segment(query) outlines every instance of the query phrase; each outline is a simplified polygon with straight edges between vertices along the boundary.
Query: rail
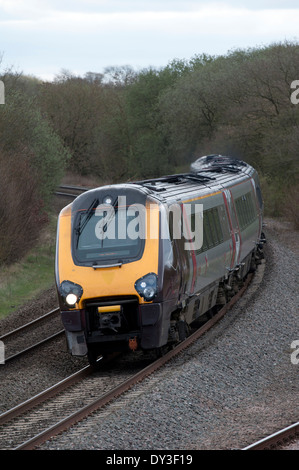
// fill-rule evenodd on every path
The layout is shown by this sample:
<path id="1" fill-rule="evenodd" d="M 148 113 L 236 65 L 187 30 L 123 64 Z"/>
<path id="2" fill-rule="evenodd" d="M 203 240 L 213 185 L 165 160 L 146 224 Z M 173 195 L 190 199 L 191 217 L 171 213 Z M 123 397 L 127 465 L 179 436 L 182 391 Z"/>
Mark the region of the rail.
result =
<path id="1" fill-rule="evenodd" d="M 155 372 L 202 336 L 224 317 L 224 316 L 233 306 L 239 299 L 243 295 L 252 279 L 252 275 L 249 275 L 246 280 L 242 289 L 214 316 L 202 326 L 173 349 L 134 375 L 130 377 L 105 394 L 96 398 L 90 403 L 77 410 L 68 416 L 59 421 L 16 447 L 15 450 L 24 449 L 34 449 L 50 438 L 67 429 L 88 416 L 93 412 L 103 407 L 129 390 L 136 384 Z M 10 413 L 23 413 L 22 404 L 15 411 L 11 410 L 0 416 L 0 424 L 10 419 Z M 32 408 L 35 404 L 33 399 L 23 405 L 23 406 Z M 47 391 L 37 398 L 43 401 L 47 399 Z M 56 386 L 50 392 L 54 397 L 57 392 Z M 92 368 L 87 367 L 84 373 L 92 373 Z M 69 386 L 65 380 L 62 387 Z M 79 374 L 75 380 L 80 380 Z"/>
<path id="2" fill-rule="evenodd" d="M 284 444 L 294 438 L 298 438 L 299 432 L 299 421 L 293 424 L 258 441 L 242 449 L 243 450 L 263 450 L 272 449 Z"/>
<path id="3" fill-rule="evenodd" d="M 18 335 L 33 327 L 33 328 L 38 326 L 59 312 L 59 308 L 55 308 L 47 313 L 21 326 L 2 335 L 0 338 L 1 341 L 13 340 L 13 337 Z M 33 350 L 42 345 L 64 334 L 64 329 L 60 329 L 54 333 L 28 346 L 28 345 L 24 348 L 16 352 L 5 358 L 5 364 L 19 357 L 28 352 Z"/>

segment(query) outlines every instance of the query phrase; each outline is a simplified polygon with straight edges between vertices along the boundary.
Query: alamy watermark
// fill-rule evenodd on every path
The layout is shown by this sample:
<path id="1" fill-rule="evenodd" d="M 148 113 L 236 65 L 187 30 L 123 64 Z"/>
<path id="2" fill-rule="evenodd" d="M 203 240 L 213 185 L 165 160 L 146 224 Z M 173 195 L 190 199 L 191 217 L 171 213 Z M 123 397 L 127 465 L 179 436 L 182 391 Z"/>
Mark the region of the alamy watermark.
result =
<path id="1" fill-rule="evenodd" d="M 299 80 L 295 80 L 293 81 L 292 82 L 290 86 L 292 90 L 293 88 L 294 90 L 291 94 L 290 99 L 293 105 L 294 103 L 295 105 L 299 103 Z"/>
<path id="2" fill-rule="evenodd" d="M 295 350 L 291 353 L 291 363 L 295 365 L 299 364 L 299 340 L 294 340 L 291 344 L 291 348 Z"/>
<path id="3" fill-rule="evenodd" d="M 4 341 L 0 341 L 0 364 L 5 364 L 5 346 L 3 342 Z"/>
<path id="4" fill-rule="evenodd" d="M 4 82 L 0 80 L 0 104 L 5 104 L 5 87 Z"/>
<path id="5" fill-rule="evenodd" d="M 150 239 L 167 239 L 170 237 L 173 239 L 185 239 L 184 249 L 188 250 L 198 250 L 202 247 L 203 241 L 203 205 L 194 203 L 176 204 L 171 205 L 166 209 L 162 204 L 159 209 L 165 213 L 161 218 L 162 222 L 160 232 L 156 220 L 157 204 L 150 204 L 148 208 L 141 204 L 135 203 L 129 206 L 126 203 L 126 196 L 119 196 L 115 205 L 104 203 L 97 206 L 95 210 L 95 218 L 99 217 L 94 229 L 96 238 L 100 240 L 109 239 L 113 239 L 123 240 L 128 239 L 132 240 L 149 238 Z"/>

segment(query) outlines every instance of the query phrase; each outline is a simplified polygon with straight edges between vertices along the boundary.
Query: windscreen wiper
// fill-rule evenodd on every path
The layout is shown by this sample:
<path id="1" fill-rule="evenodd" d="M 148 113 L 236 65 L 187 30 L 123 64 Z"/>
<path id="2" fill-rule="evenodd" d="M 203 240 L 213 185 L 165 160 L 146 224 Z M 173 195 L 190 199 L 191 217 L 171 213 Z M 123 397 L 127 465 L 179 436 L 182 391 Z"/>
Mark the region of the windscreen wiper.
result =
<path id="1" fill-rule="evenodd" d="M 78 248 L 78 244 L 79 238 L 82 233 L 88 222 L 91 218 L 93 214 L 93 210 L 98 206 L 99 202 L 98 198 L 96 198 L 89 207 L 86 211 L 84 215 L 85 217 L 81 223 L 82 216 L 80 216 L 77 224 L 75 228 L 75 232 L 77 236 L 77 242 L 76 244 Z"/>

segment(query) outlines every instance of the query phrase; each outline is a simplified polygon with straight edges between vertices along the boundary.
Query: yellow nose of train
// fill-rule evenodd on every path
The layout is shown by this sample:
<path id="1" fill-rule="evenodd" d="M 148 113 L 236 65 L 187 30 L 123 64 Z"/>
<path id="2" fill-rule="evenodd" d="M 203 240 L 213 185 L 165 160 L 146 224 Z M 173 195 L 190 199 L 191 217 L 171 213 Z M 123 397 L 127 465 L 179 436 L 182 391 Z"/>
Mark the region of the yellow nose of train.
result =
<path id="1" fill-rule="evenodd" d="M 143 240 L 139 240 L 140 244 L 137 255 L 133 253 L 131 260 L 122 258 L 125 249 L 118 254 L 114 246 L 109 253 L 103 253 L 100 259 L 90 261 L 76 263 L 76 259 L 72 249 L 70 251 L 70 244 L 74 246 L 77 242 L 73 240 L 71 205 L 61 212 L 59 220 L 59 234 L 57 250 L 58 280 L 58 285 L 63 287 L 67 280 L 69 284 L 69 292 L 65 291 L 65 306 L 74 307 L 82 309 L 88 299 L 103 297 L 136 295 L 140 303 L 146 302 L 146 296 L 142 295 L 142 287 L 147 288 L 146 280 L 137 282 L 149 273 L 158 273 L 158 256 L 159 242 L 157 237 L 153 238 L 149 232 L 153 232 L 153 223 L 158 231 L 159 218 L 159 208 L 151 203 L 151 210 L 146 212 L 146 224 L 148 232 Z M 59 291 L 63 296 L 63 288 Z M 94 251 L 99 251 L 97 246 Z M 141 285 L 138 289 L 137 284 Z"/>
<path id="2" fill-rule="evenodd" d="M 61 315 L 66 331 L 69 347 L 73 354 L 79 355 L 96 350 L 95 356 L 107 349 L 117 333 L 119 343 L 135 349 L 141 341 L 141 331 L 158 320 L 160 313 L 159 308 L 145 309 L 157 296 L 158 291 L 159 217 L 159 205 L 147 199 L 146 194 L 128 190 L 124 186 L 90 191 L 86 193 L 62 210 L 59 217 L 56 258 L 56 280 L 61 311 Z M 125 191 L 125 195 L 120 196 L 120 190 Z"/>

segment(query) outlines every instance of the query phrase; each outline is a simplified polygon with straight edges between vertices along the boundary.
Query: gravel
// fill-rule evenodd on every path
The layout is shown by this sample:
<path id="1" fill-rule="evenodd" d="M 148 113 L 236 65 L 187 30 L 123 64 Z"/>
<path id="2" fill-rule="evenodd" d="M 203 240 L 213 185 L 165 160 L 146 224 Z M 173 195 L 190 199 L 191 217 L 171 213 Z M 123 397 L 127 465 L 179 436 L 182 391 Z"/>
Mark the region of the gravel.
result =
<path id="1" fill-rule="evenodd" d="M 299 365 L 291 362 L 292 342 L 299 339 L 298 300 L 298 246 L 299 234 L 286 224 L 270 220 L 267 227 L 266 268 L 261 284 L 256 291 L 254 283 L 238 304 L 210 331 L 190 348 L 149 378 L 136 386 L 119 400 L 105 407 L 103 411 L 97 412 L 68 431 L 44 444 L 40 449 L 160 450 L 239 449 L 298 420 Z M 59 343 L 37 357 L 33 356 L 21 365 L 16 363 L 9 365 L 6 372 L 1 371 L 1 405 L 2 411 L 48 386 L 82 366 L 82 360 L 70 358 L 63 345 Z M 17 317 L 13 313 L 7 320 L 0 323 L 1 331 L 7 329 L 11 320 Z M 55 308 L 55 303 L 46 307 Z"/>
<path id="2" fill-rule="evenodd" d="M 65 337 L 63 336 L 37 350 L 29 353 L 4 365 L 0 365 L 0 414 L 37 394 L 61 380 L 65 378 L 87 364 L 87 360 L 71 357 L 67 351 Z M 6 318 L 1 320 L 0 325 L 0 334 L 2 335 L 50 311 L 58 306 L 56 290 L 52 287 L 42 292 L 38 299 L 28 302 L 21 308 L 13 312 Z M 6 357 L 10 355 L 8 346 L 5 350 Z M 61 321 L 58 330 L 63 328 Z M 24 335 L 29 334 L 25 331 Z"/>
<path id="3" fill-rule="evenodd" d="M 265 273 L 259 289 L 254 291 L 254 286 L 211 332 L 157 373 L 128 392 L 120 403 L 111 404 L 101 412 L 96 412 L 92 416 L 63 434 L 44 444 L 41 449 L 165 450 L 240 449 L 298 420 L 299 405 L 298 400 L 299 385 L 298 378 L 299 366 L 291 363 L 292 342 L 299 339 L 298 300 L 298 233 L 279 229 L 279 225 L 270 220 L 267 227 L 266 266 Z"/>

